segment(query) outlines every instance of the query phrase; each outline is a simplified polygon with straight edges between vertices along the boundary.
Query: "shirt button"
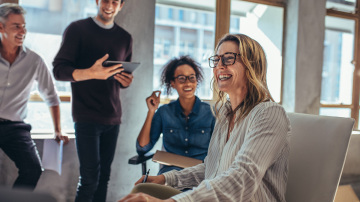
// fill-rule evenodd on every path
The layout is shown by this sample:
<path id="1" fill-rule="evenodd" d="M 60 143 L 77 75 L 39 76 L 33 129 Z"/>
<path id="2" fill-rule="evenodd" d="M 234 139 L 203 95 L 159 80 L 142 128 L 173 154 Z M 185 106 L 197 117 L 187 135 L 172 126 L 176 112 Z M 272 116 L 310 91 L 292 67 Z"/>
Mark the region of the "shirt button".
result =
<path id="1" fill-rule="evenodd" d="M 202 133 L 204 133 L 204 130 L 202 130 Z"/>
<path id="2" fill-rule="evenodd" d="M 7 83 L 7 86 L 10 86 L 10 83 Z"/>
<path id="3" fill-rule="evenodd" d="M 174 132 L 172 131 L 174 130 L 170 130 L 170 133 Z"/>
<path id="4" fill-rule="evenodd" d="M 188 130 L 188 127 L 185 127 L 186 130 Z"/>
<path id="5" fill-rule="evenodd" d="M 190 117 L 187 117 L 187 119 L 190 119 Z"/>
<path id="6" fill-rule="evenodd" d="M 186 155 L 188 152 L 189 151 L 185 151 Z"/>
<path id="7" fill-rule="evenodd" d="M 185 138 L 185 141 L 188 141 L 188 138 Z"/>

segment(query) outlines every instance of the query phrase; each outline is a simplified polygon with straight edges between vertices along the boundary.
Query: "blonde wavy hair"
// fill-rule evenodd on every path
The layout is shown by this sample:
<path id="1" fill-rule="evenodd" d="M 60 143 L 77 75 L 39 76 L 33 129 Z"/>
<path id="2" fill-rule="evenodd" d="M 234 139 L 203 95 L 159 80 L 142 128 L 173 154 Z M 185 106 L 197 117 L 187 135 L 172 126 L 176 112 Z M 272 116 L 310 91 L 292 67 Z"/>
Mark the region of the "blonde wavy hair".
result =
<path id="1" fill-rule="evenodd" d="M 239 110 L 241 115 L 236 120 L 240 120 L 247 116 L 252 109 L 259 103 L 269 101 L 269 100 L 274 101 L 270 93 L 268 88 L 266 79 L 267 63 L 265 54 L 263 49 L 259 43 L 255 40 L 243 34 L 226 34 L 218 43 L 214 51 L 217 52 L 221 44 L 228 41 L 235 42 L 239 46 L 240 59 L 245 68 L 245 71 L 248 82 L 247 86 L 248 90 L 247 94 L 245 98 L 241 104 L 233 111 L 231 108 L 231 106 L 226 108 L 228 108 L 228 115 L 234 113 Z M 221 108 L 225 106 L 227 94 L 224 92 L 219 90 L 217 83 L 217 80 L 214 75 L 212 79 L 212 86 L 215 93 L 219 96 L 215 103 L 214 112 L 217 118 L 219 117 L 219 112 Z"/>

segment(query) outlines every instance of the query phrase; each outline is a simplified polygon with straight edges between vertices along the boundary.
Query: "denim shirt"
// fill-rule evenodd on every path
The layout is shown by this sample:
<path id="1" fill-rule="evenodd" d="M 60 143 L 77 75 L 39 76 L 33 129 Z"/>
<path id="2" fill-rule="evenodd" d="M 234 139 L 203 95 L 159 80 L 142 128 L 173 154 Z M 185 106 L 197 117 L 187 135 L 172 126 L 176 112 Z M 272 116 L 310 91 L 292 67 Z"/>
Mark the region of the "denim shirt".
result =
<path id="1" fill-rule="evenodd" d="M 184 156 L 195 158 L 203 161 L 207 154 L 208 147 L 215 123 L 215 118 L 212 113 L 209 104 L 202 102 L 197 96 L 195 102 L 195 103 L 190 114 L 186 117 L 182 110 L 179 99 L 161 107 L 157 110 L 152 120 L 150 134 L 150 143 L 141 148 L 137 140 L 136 146 L 138 155 L 142 155 L 151 150 L 159 138 L 161 133 L 163 134 L 163 144 L 165 151 Z"/>

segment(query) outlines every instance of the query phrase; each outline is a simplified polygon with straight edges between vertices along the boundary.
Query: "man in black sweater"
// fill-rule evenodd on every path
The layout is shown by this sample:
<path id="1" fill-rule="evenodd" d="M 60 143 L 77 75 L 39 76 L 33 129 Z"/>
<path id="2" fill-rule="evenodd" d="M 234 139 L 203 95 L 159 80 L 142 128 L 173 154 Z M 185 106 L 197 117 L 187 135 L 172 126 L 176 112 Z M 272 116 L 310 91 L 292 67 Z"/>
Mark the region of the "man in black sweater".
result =
<path id="1" fill-rule="evenodd" d="M 128 32 L 114 23 L 114 19 L 116 15 L 122 8 L 124 4 L 124 0 L 96 0 L 98 8 L 98 12 L 97 16 L 73 22 L 67 28 L 64 33 L 62 43 L 60 49 L 53 62 L 54 70 L 53 68 L 54 77 L 58 80 L 71 82 L 72 92 L 72 114 L 75 125 L 76 144 L 80 165 L 80 176 L 77 193 L 75 201 L 93 201 L 100 202 L 106 200 L 107 187 L 110 175 L 111 162 L 113 161 L 122 113 L 120 99 L 120 94 L 121 88 L 126 88 L 132 83 L 133 75 L 123 72 L 120 64 L 109 67 L 103 67 L 102 64 L 105 60 L 130 61 L 132 54 L 132 37 Z"/>

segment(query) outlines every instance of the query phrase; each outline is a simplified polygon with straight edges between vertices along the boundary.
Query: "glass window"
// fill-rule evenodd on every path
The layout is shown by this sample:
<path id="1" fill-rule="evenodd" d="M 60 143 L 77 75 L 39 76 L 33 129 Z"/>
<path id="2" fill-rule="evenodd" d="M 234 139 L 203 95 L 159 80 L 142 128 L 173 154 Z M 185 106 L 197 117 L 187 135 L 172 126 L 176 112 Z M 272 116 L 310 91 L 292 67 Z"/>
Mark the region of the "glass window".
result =
<path id="1" fill-rule="evenodd" d="M 169 56 L 171 52 L 171 45 L 172 47 L 171 42 L 170 40 L 165 40 L 167 39 L 163 40 L 164 48 L 163 55 L 168 58 L 169 58 Z"/>
<path id="2" fill-rule="evenodd" d="M 44 102 L 29 102 L 28 107 L 29 107 L 28 112 L 27 118 L 24 121 L 31 124 L 32 127 L 32 131 L 37 132 L 53 132 L 53 124 L 49 109 Z M 73 122 L 71 114 L 71 103 L 69 102 L 63 102 L 60 104 L 61 112 L 61 121 L 62 131 L 65 132 L 72 132 L 74 129 Z"/>
<path id="3" fill-rule="evenodd" d="M 159 11 L 160 13 L 159 8 L 157 5 L 155 8 L 155 18 L 159 18 L 160 14 Z"/>
<path id="4" fill-rule="evenodd" d="M 168 19 L 173 19 L 173 9 L 172 8 L 168 8 Z"/>
<path id="5" fill-rule="evenodd" d="M 207 23 L 205 24 L 211 26 L 215 24 L 215 19 L 216 21 L 215 14 L 216 13 L 206 13 L 206 21 Z"/>
<path id="6" fill-rule="evenodd" d="M 354 66 L 352 63 L 353 58 L 354 30 L 355 25 L 353 20 L 344 19 L 327 16 L 325 19 L 326 30 L 325 31 L 324 56 L 322 78 L 321 101 L 322 104 L 351 104 L 352 100 L 352 85 Z"/>
<path id="7" fill-rule="evenodd" d="M 189 19 L 191 23 L 195 23 L 197 19 L 197 12 L 195 11 L 190 11 L 189 14 L 190 19 L 189 17 Z"/>
<path id="8" fill-rule="evenodd" d="M 240 28 L 240 17 L 236 16 L 232 15 L 234 16 L 231 16 L 231 20 L 230 25 L 231 25 L 230 30 L 239 30 Z"/>
<path id="9" fill-rule="evenodd" d="M 205 24 L 203 25 L 207 24 L 207 14 L 206 13 L 202 13 L 200 17 L 201 24 Z"/>
<path id="10" fill-rule="evenodd" d="M 326 8 L 329 9 L 333 9 L 346 12 L 355 12 L 355 8 L 356 0 L 327 0 L 326 4 Z"/>
<path id="11" fill-rule="evenodd" d="M 350 117 L 351 111 L 350 109 L 346 108 L 329 108 L 321 107 L 319 113 L 320 115 L 329 116 L 347 117 Z"/>
<path id="12" fill-rule="evenodd" d="M 264 49 L 267 58 L 268 66 L 267 75 L 268 87 L 275 101 L 280 102 L 281 90 L 282 66 L 282 52 L 283 30 L 283 21 L 284 9 L 280 7 L 271 6 L 248 2 L 231 0 L 231 10 L 230 33 L 243 33 L 258 41 Z"/>
<path id="13" fill-rule="evenodd" d="M 40 54 L 48 65 L 48 67 L 52 73 L 52 61 L 60 46 L 63 32 L 70 22 L 90 16 L 95 16 L 96 12 L 96 6 L 95 1 L 73 1 L 51 0 L 39 0 L 35 1 L 31 0 L 22 0 L 19 4 L 25 9 L 27 13 L 25 16 L 28 31 L 24 45 Z M 25 121 L 29 123 L 33 126 L 33 131 L 52 131 L 52 120 L 49 111 L 49 109 L 44 102 L 28 102 L 28 115 Z M 73 125 L 71 113 L 71 107 L 69 102 L 64 102 L 60 104 L 61 110 L 61 117 L 62 129 L 65 131 L 73 131 Z M 71 95 L 70 83 L 55 81 L 56 88 L 60 95 Z M 37 93 L 35 86 L 32 93 Z"/>
<path id="14" fill-rule="evenodd" d="M 179 21 L 184 21 L 184 11 L 183 10 L 179 10 Z"/>
<path id="15" fill-rule="evenodd" d="M 204 82 L 198 86 L 197 95 L 202 99 L 212 99 L 212 91 L 210 88 L 210 84 L 212 76 L 212 71 L 208 65 L 207 58 L 213 54 L 214 49 L 215 7 L 214 3 L 209 12 L 208 4 L 201 0 L 195 0 L 191 2 L 198 7 L 205 6 L 204 10 L 200 9 L 195 9 L 189 8 L 189 5 L 183 7 L 179 6 L 171 6 L 171 8 L 178 10 L 179 16 L 174 20 L 162 19 L 161 16 L 155 20 L 155 35 L 154 66 L 154 90 L 162 89 L 162 95 L 171 99 L 175 99 L 178 95 L 174 91 L 172 95 L 166 95 L 164 88 L 161 88 L 160 83 L 161 68 L 172 58 L 186 55 L 190 55 L 193 59 L 201 64 L 204 72 Z M 157 3 L 157 7 L 161 9 L 170 9 L 169 5 Z M 164 50 L 163 54 L 159 54 L 160 50 Z M 203 23 L 206 17 L 207 24 Z M 200 20 L 202 16 L 204 20 Z"/>

